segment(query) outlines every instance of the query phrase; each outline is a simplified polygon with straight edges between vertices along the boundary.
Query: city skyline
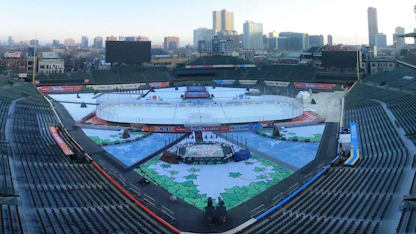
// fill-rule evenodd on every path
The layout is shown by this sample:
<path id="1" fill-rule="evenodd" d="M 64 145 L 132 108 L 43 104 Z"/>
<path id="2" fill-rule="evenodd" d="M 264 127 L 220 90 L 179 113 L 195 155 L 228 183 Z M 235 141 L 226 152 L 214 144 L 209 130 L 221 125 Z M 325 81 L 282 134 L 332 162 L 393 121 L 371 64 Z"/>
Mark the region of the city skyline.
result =
<path id="1" fill-rule="evenodd" d="M 49 0 L 42 0 L 35 3 L 19 0 L 3 4 L 5 14 L 0 15 L 0 21 L 9 23 L 0 29 L 0 41 L 5 44 L 8 36 L 12 36 L 15 42 L 37 39 L 43 44 L 47 43 L 51 44 L 53 39 L 63 41 L 69 38 L 74 38 L 76 43 L 80 43 L 81 35 L 89 38 L 115 36 L 145 35 L 149 37 L 153 44 L 162 44 L 165 36 L 178 36 L 181 40 L 181 46 L 188 44 L 193 44 L 193 30 L 201 27 L 212 28 L 212 11 L 225 9 L 234 13 L 234 27 L 237 32 L 243 34 L 243 23 L 247 20 L 262 23 L 264 35 L 273 31 L 282 32 L 287 31 L 307 33 L 311 35 L 319 34 L 325 35 L 332 34 L 335 43 L 354 44 L 368 44 L 367 7 L 377 8 L 379 31 L 387 35 L 387 41 L 390 46 L 393 42 L 393 34 L 396 27 L 400 26 L 405 28 L 406 32 L 412 32 L 416 24 L 412 1 L 404 0 L 400 4 L 373 0 L 349 1 L 347 6 L 344 1 L 319 0 L 312 2 L 304 0 L 296 0 L 291 2 L 266 0 L 253 5 L 253 1 L 248 0 L 212 1 L 203 5 L 183 0 L 179 0 L 163 3 L 165 7 L 160 7 L 162 3 L 160 0 L 149 2 L 139 1 L 103 2 L 93 1 L 83 2 L 76 0 L 72 4 L 67 6 L 62 3 L 51 4 Z M 18 19 L 11 20 L 13 15 L 19 15 Z"/>

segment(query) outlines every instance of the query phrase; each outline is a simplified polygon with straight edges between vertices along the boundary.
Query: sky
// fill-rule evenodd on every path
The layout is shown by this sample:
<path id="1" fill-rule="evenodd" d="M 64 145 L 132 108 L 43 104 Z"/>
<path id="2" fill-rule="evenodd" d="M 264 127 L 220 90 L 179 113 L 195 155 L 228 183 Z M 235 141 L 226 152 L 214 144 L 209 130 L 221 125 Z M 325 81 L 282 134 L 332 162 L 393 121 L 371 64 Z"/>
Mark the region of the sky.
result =
<path id="1" fill-rule="evenodd" d="M 50 43 L 54 39 L 62 41 L 67 38 L 74 38 L 76 42 L 80 42 L 82 34 L 88 36 L 91 45 L 94 37 L 143 35 L 149 37 L 153 44 L 161 44 L 164 36 L 178 36 L 181 40 L 181 45 L 192 44 L 193 29 L 200 27 L 212 28 L 212 11 L 224 9 L 234 12 L 234 28 L 242 34 L 243 23 L 247 20 L 263 23 L 263 33 L 289 31 L 324 35 L 326 40 L 326 35 L 332 34 L 335 43 L 350 44 L 368 44 L 367 8 L 371 6 L 378 9 L 378 25 L 379 31 L 387 35 L 388 44 L 392 44 L 392 35 L 397 26 L 402 26 L 410 33 L 416 26 L 416 17 L 413 10 L 416 2 L 409 0 L 241 0 L 102 0 L 73 0 L 69 1 L 43 0 L 0 0 L 1 4 L 0 25 L 0 41 L 7 42 L 7 36 L 11 35 L 15 42 L 28 40 L 36 38 L 42 43 Z"/>

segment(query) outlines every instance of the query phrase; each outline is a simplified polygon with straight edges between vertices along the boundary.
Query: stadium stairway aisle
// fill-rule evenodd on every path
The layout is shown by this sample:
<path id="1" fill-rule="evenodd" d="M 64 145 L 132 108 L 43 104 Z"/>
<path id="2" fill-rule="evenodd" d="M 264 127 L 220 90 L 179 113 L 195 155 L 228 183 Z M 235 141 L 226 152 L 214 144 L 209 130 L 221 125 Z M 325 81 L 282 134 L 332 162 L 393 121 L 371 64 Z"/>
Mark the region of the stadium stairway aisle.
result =
<path id="1" fill-rule="evenodd" d="M 4 124 L 4 140 L 8 143 L 3 152 L 4 155 L 1 157 L 7 157 L 7 166 L 9 170 L 11 181 L 12 189 L 11 193 L 16 197 L 14 203 L 16 204 L 15 208 L 15 217 L 9 216 L 9 225 L 4 225 L 4 219 L 3 222 L 2 229 L 3 233 L 9 231 L 13 233 L 16 232 L 27 232 L 34 231 L 27 228 L 24 219 L 22 219 L 21 212 L 25 213 L 25 208 L 22 209 L 22 206 L 17 204 L 23 204 L 28 201 L 25 197 L 21 195 L 18 185 L 17 178 L 15 170 L 14 158 L 14 154 L 13 154 L 15 146 L 13 139 L 13 121 L 16 102 L 24 98 L 22 98 L 11 101 L 9 108 L 8 106 L 7 118 Z M 2 207 L 4 206 L 2 203 Z"/>
<path id="2" fill-rule="evenodd" d="M 166 229 L 148 217 L 135 205 L 122 195 L 89 163 L 75 163 L 64 155 L 48 133 L 48 126 L 56 125 L 57 121 L 48 106 L 17 104 L 13 124 L 13 138 L 15 147 L 14 160 L 19 185 L 22 188 L 20 192 L 27 201 L 31 201 L 31 207 L 27 209 L 24 215 L 30 229 L 48 233 L 56 232 L 61 233 L 69 232 L 74 233 L 100 233 L 104 232 L 119 233 L 167 233 Z"/>
<path id="3" fill-rule="evenodd" d="M 360 83 L 347 95 L 344 116 L 344 128 L 353 121 L 358 123 L 361 154 L 361 159 L 355 167 L 333 166 L 315 182 L 273 213 L 247 229 L 242 233 L 340 233 L 344 232 L 351 233 L 394 233 L 400 220 L 401 212 L 400 208 L 403 196 L 407 196 L 414 172 L 412 166 L 413 158 L 397 131 L 392 121 L 381 104 L 369 100 L 373 98 L 396 98 L 405 94 L 380 91 L 374 87 L 364 87 Z M 413 215 L 405 215 L 409 218 Z M 416 184 L 415 179 L 412 184 Z"/>
<path id="4" fill-rule="evenodd" d="M 400 207 L 403 200 L 403 196 L 408 194 L 408 189 L 412 184 L 413 179 L 414 181 L 415 170 L 412 168 L 413 160 L 408 160 L 403 171 L 401 180 L 400 181 L 401 185 L 399 187 L 397 192 L 398 194 L 393 197 L 391 207 Z M 394 126 L 395 129 L 409 153 L 409 155 L 416 155 L 416 147 L 411 140 L 406 137 L 405 131 L 402 127 L 398 126 Z M 401 214 L 396 214 L 400 211 L 395 212 L 392 210 L 393 215 L 391 217 L 391 222 L 385 221 L 381 225 L 386 227 L 382 229 L 389 230 L 391 233 L 395 231 L 396 225 L 400 223 Z M 389 119 L 391 123 L 396 123 L 398 122 L 395 116 L 389 108 L 387 104 L 383 102 L 376 100 L 372 100 L 378 103 L 382 106 Z"/>
<path id="5" fill-rule="evenodd" d="M 3 112 L 0 116 L 0 125 L 2 129 L 0 133 L 0 180 L 2 184 L 0 188 L 2 195 L 0 202 L 0 232 L 5 233 L 170 233 L 171 231 L 151 217 L 125 196 L 112 184 L 88 161 L 77 162 L 64 155 L 49 133 L 48 127 L 57 125 L 57 119 L 47 103 L 39 101 L 35 104 L 34 99 L 42 100 L 31 85 L 21 84 L 34 98 L 29 97 L 16 99 L 17 95 L 9 96 L 3 94 L 7 99 L 0 98 L 0 109 L 8 111 L 6 116 Z"/>

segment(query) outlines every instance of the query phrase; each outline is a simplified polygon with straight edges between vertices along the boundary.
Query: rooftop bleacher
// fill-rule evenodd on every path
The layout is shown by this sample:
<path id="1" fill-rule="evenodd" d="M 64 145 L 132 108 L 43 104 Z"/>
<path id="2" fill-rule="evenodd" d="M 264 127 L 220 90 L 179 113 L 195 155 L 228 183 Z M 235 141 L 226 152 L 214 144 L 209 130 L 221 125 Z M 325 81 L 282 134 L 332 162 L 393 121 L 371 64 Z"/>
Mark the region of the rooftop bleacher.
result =
<path id="1" fill-rule="evenodd" d="M 77 72 L 65 74 L 38 74 L 37 78 L 40 82 L 40 85 L 83 85 L 87 79 L 89 84 L 113 84 L 126 83 L 149 82 L 157 82 L 181 80 L 233 80 L 262 80 L 298 82 L 340 83 L 353 82 L 357 79 L 353 75 L 347 74 L 325 73 L 318 73 L 313 66 L 303 64 L 301 65 L 266 65 L 254 67 L 242 67 L 236 68 L 232 67 L 228 68 L 223 67 L 217 68 L 177 68 L 171 71 L 164 67 L 130 67 L 126 66 L 114 67 L 108 70 L 93 70 L 85 73 Z M 206 63 L 210 65 L 214 65 L 217 63 L 210 60 L 220 57 L 221 62 L 228 64 L 239 63 L 240 59 L 233 57 L 219 56 L 214 56 L 214 58 L 208 57 L 201 57 L 199 62 L 195 62 L 195 64 Z"/>
<path id="2" fill-rule="evenodd" d="M 237 65 L 248 64 L 252 64 L 252 63 L 246 60 L 237 57 L 229 56 L 203 56 L 195 59 L 189 62 L 188 65 Z"/>
<path id="3" fill-rule="evenodd" d="M 364 79 L 363 80 L 367 82 L 370 82 L 374 84 L 384 86 L 397 88 L 406 90 L 415 91 L 416 91 L 416 70 L 412 68 L 405 66 L 400 66 L 394 70 L 390 72 L 385 72 L 370 76 Z"/>

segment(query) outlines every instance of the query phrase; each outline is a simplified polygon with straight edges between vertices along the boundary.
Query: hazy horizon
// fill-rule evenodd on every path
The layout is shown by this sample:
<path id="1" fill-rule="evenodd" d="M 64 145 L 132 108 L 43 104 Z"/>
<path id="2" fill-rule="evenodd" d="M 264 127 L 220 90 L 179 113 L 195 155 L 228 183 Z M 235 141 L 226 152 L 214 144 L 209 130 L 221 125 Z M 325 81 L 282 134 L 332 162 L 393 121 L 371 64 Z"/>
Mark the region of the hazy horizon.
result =
<path id="1" fill-rule="evenodd" d="M 234 24 L 235 30 L 242 34 L 242 23 L 247 20 L 263 23 L 263 33 L 288 31 L 308 33 L 312 35 L 321 34 L 325 36 L 325 43 L 327 34 L 332 34 L 335 43 L 352 44 L 356 45 L 368 43 L 367 8 L 371 6 L 378 9 L 378 31 L 386 34 L 388 44 L 392 44 L 392 35 L 397 26 L 401 26 L 411 33 L 416 26 L 415 14 L 413 10 L 415 2 L 408 0 L 401 0 L 400 3 L 390 1 L 360 0 L 343 1 L 339 0 L 294 0 L 290 1 L 278 0 L 265 0 L 261 1 L 243 0 L 233 0 L 223 1 L 215 0 L 207 2 L 182 0 L 164 1 L 160 0 L 148 1 L 133 1 L 129 0 L 113 1 L 86 1 L 74 0 L 70 6 L 67 2 L 58 2 L 47 0 L 32 1 L 16 0 L 1 4 L 5 14 L 0 14 L 0 21 L 8 23 L 0 28 L 0 41 L 7 42 L 7 37 L 12 36 L 15 42 L 38 39 L 41 44 L 51 43 L 53 39 L 64 40 L 71 37 L 78 43 L 83 35 L 88 36 L 90 46 L 95 36 L 136 36 L 141 35 L 149 37 L 153 44 L 161 44 L 164 36 L 178 36 L 181 40 L 181 45 L 192 44 L 193 30 L 200 27 L 212 28 L 212 11 L 224 9 L 234 12 Z"/>

